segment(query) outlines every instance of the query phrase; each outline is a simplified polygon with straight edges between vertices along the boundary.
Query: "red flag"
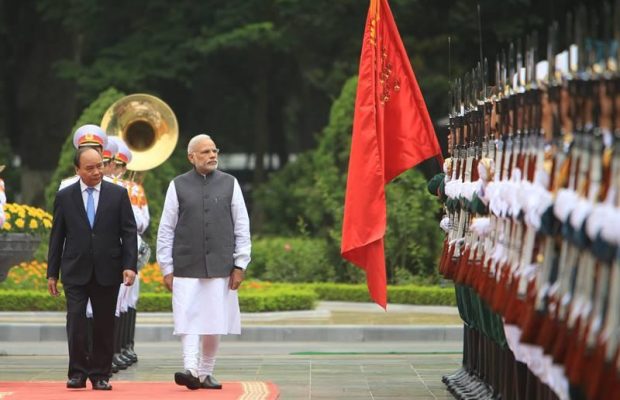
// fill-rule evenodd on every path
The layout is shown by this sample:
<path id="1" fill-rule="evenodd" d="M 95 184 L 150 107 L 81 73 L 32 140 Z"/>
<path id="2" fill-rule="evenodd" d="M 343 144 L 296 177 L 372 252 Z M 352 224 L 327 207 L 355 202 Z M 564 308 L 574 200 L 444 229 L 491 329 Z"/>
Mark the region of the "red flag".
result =
<path id="1" fill-rule="evenodd" d="M 364 35 L 359 70 L 359 78 L 356 98 L 352 141 L 345 201 L 341 251 L 343 257 L 366 271 L 368 289 L 373 300 L 383 308 L 387 307 L 387 297 L 384 246 L 384 238 L 386 227 L 386 210 L 385 185 L 404 171 L 433 156 L 437 156 L 441 161 L 441 151 L 421 93 L 389 7 L 387 0 L 371 0 Z"/>

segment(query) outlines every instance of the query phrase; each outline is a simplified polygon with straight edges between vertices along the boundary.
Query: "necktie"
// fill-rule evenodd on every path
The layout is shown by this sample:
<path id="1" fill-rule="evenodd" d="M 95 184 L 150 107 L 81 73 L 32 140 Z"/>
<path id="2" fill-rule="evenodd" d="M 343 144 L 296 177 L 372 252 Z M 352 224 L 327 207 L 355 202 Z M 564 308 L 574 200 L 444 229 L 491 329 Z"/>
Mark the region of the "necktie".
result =
<path id="1" fill-rule="evenodd" d="M 94 189 L 95 188 L 89 187 L 86 189 L 88 193 L 86 212 L 91 228 L 92 228 L 94 224 L 95 214 L 95 209 L 93 193 Z"/>

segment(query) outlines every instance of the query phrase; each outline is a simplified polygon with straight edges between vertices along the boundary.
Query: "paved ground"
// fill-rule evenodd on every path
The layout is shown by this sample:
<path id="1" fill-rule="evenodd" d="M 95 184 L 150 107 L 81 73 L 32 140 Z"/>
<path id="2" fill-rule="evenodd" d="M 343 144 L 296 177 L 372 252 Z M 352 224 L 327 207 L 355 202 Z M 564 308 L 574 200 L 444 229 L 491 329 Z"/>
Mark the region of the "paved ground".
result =
<path id="1" fill-rule="evenodd" d="M 457 370 L 461 361 L 461 341 L 431 340 L 419 341 L 395 340 L 363 341 L 353 340 L 325 341 L 315 340 L 299 342 L 287 341 L 226 341 L 222 344 L 215 375 L 221 380 L 266 380 L 278 384 L 283 400 L 310 399 L 393 399 L 453 399 L 441 382 L 441 375 Z M 62 341 L 24 341 L 0 341 L 0 390 L 2 381 L 23 380 L 64 380 L 66 376 L 66 343 Z M 174 373 L 182 368 L 179 341 L 146 341 L 137 343 L 136 347 L 140 360 L 137 364 L 113 376 L 114 380 L 171 381 Z M 345 314 L 374 313 L 372 305 L 331 304 L 325 305 L 313 315 L 313 319 L 328 309 L 331 319 L 334 311 Z M 301 314 L 289 315 L 270 313 L 274 315 L 245 316 L 244 324 L 269 324 L 270 320 L 283 326 L 292 319 L 300 318 Z M 446 308 L 433 309 L 408 309 L 399 311 L 407 314 L 453 314 L 453 310 Z M 340 326 L 332 324 L 314 325 L 309 329 L 324 330 L 335 329 Z M 2 314 L 0 324 L 8 317 L 13 324 L 19 322 L 14 315 Z M 28 315 L 25 319 L 40 318 L 45 319 L 45 315 Z M 391 325 L 381 325 L 377 321 L 377 328 L 391 329 Z M 366 329 L 366 325 L 359 325 L 359 329 Z M 395 314 L 399 310 L 389 310 Z M 170 316 L 160 315 L 164 319 Z"/>
<path id="2" fill-rule="evenodd" d="M 433 342 L 415 342 L 346 344 L 340 343 L 272 343 L 258 342 L 252 343 L 232 342 L 223 344 L 216 368 L 216 376 L 221 380 L 262 380 L 275 382 L 281 390 L 281 399 L 393 399 L 453 399 L 441 382 L 441 376 L 458 368 L 461 359 L 459 343 Z M 64 380 L 66 376 L 67 355 L 65 342 L 12 342 L 9 350 L 5 349 L 5 356 L 0 357 L 0 381 L 29 380 Z M 112 380 L 172 381 L 174 372 L 181 369 L 180 346 L 178 342 L 151 342 L 137 346 L 140 359 L 137 364 L 115 375 Z"/>

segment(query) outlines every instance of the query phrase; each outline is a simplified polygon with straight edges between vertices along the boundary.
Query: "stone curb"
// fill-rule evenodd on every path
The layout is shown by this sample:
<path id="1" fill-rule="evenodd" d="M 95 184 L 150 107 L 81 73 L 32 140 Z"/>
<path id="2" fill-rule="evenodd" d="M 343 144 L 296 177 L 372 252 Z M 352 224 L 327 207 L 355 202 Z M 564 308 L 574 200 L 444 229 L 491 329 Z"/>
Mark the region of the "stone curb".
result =
<path id="1" fill-rule="evenodd" d="M 278 325 L 262 326 L 250 325 L 242 328 L 242 335 L 231 335 L 222 337 L 225 341 L 248 342 L 297 342 L 301 341 L 350 342 L 399 341 L 462 341 L 463 327 L 458 325 L 434 326 L 389 325 L 379 326 L 347 325 Z M 42 324 L 38 323 L 2 323 L 0 327 L 0 341 L 7 342 L 17 342 L 32 341 L 37 342 L 66 340 L 66 329 L 65 324 L 53 323 Z M 152 324 L 137 324 L 135 341 L 144 342 L 158 342 L 179 340 L 173 333 L 173 325 Z"/>

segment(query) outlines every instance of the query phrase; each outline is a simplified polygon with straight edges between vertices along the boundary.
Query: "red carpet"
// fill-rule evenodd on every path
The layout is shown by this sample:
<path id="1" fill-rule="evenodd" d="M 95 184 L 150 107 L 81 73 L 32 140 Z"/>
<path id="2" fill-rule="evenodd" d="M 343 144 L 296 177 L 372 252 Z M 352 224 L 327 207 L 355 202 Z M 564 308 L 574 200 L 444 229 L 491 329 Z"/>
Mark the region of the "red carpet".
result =
<path id="1" fill-rule="evenodd" d="M 93 391 L 89 382 L 86 389 L 66 389 L 65 382 L 32 382 L 20 381 L 18 382 L 0 382 L 0 399 L 5 400 L 84 400 L 99 399 L 114 400 L 125 399 L 136 400 L 143 399 L 154 400 L 199 399 L 220 400 L 274 400 L 279 398 L 279 392 L 277 386 L 269 382 L 254 381 L 222 382 L 223 390 L 208 390 L 204 389 L 192 390 L 176 385 L 172 382 L 147 382 L 111 381 L 113 391 Z"/>

